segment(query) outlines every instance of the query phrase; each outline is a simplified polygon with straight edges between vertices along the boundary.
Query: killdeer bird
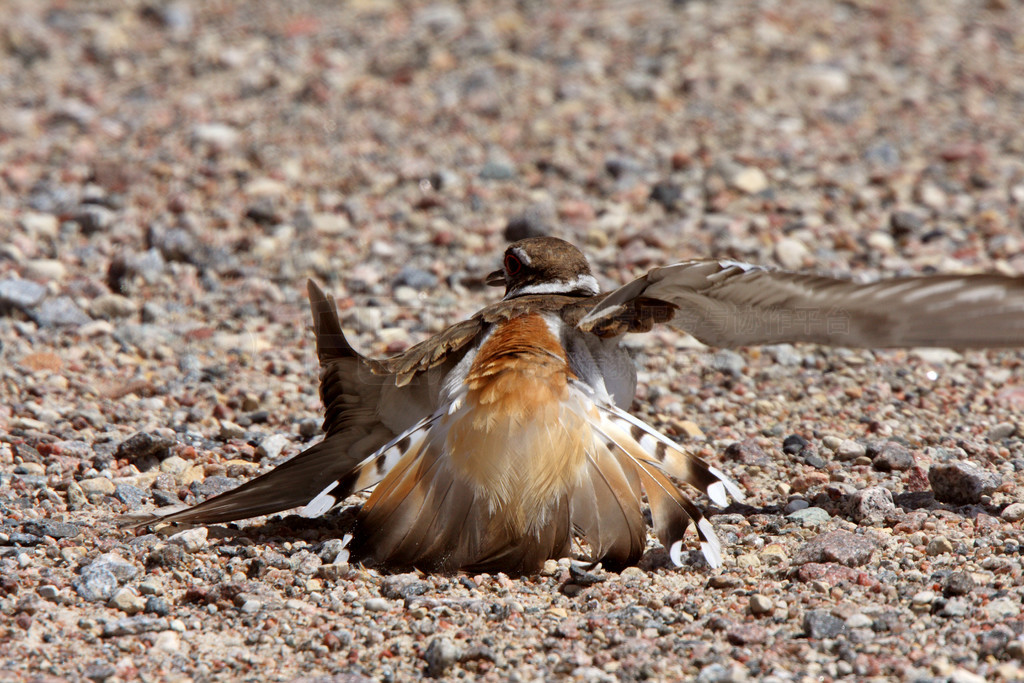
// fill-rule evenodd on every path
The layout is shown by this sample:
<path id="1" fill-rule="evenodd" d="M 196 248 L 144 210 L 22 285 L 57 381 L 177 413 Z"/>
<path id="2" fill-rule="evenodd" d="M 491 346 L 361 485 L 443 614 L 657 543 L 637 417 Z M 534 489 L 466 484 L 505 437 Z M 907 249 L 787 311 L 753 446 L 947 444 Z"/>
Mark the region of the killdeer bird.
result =
<path id="1" fill-rule="evenodd" d="M 1015 347 L 1024 345 L 1024 278 L 995 275 L 945 275 L 895 278 L 869 284 L 769 269 L 731 261 L 695 260 L 659 268 L 607 294 L 602 294 L 583 254 L 566 241 L 543 236 L 512 243 L 487 284 L 505 286 L 505 298 L 396 357 L 374 361 L 355 352 L 342 331 L 334 301 L 310 281 L 308 287 L 321 372 L 320 394 L 325 406 L 324 440 L 260 477 L 184 511 L 152 517 L 142 522 L 216 523 L 262 515 L 301 506 L 310 517 L 323 514 L 356 492 L 375 487 L 356 517 L 353 550 L 359 558 L 388 567 L 521 573 L 537 570 L 545 560 L 571 554 L 574 541 L 589 559 L 619 566 L 636 562 L 646 548 L 646 528 L 641 499 L 646 495 L 655 533 L 675 563 L 681 565 L 685 532 L 693 524 L 704 556 L 712 566 L 720 564 L 720 547 L 711 524 L 678 484 L 691 485 L 721 507 L 744 494 L 727 476 L 626 411 L 635 395 L 636 372 L 620 341 L 626 333 L 647 332 L 657 323 L 674 324 L 712 347 L 802 342 L 858 347 Z"/>

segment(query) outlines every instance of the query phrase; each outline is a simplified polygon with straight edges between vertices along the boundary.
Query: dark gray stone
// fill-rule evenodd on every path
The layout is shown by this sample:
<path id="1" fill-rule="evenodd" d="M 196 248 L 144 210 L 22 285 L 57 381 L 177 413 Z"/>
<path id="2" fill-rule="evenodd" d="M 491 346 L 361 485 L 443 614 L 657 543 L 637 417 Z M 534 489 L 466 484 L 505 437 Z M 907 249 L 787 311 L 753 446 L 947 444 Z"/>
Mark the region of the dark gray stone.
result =
<path id="1" fill-rule="evenodd" d="M 793 557 L 792 561 L 794 565 L 801 565 L 813 562 L 817 563 L 834 562 L 853 567 L 864 565 L 869 561 L 878 544 L 875 540 L 864 535 L 856 534 L 842 530 L 833 530 L 819 535 L 798 548 Z"/>
<path id="2" fill-rule="evenodd" d="M 190 490 L 199 498 L 206 499 L 235 488 L 238 484 L 237 480 L 224 476 L 210 476 L 201 482 L 196 482 L 191 485 Z"/>
<path id="3" fill-rule="evenodd" d="M 93 602 L 106 602 L 118 587 L 118 581 L 112 572 L 107 569 L 100 567 L 91 569 L 87 567 L 73 584 L 76 591 L 83 599 Z"/>
<path id="4" fill-rule="evenodd" d="M 139 573 L 140 569 L 133 564 L 113 554 L 105 554 L 100 556 L 82 570 L 83 577 L 87 572 L 103 570 L 108 571 L 121 583 L 128 581 L 136 577 Z"/>
<path id="5" fill-rule="evenodd" d="M 1001 477 L 996 473 L 986 471 L 969 462 L 959 461 L 950 463 L 932 465 L 928 474 L 928 479 L 937 500 L 957 504 L 973 504 L 981 501 L 982 496 L 989 495 L 1001 484 Z"/>
<path id="6" fill-rule="evenodd" d="M 649 198 L 650 201 L 660 204 L 667 210 L 671 211 L 677 207 L 683 196 L 683 189 L 679 184 L 669 181 L 660 181 L 653 186 Z"/>
<path id="7" fill-rule="evenodd" d="M 924 224 L 924 219 L 919 215 L 915 213 L 907 211 L 895 211 L 890 217 L 890 230 L 893 236 L 898 237 L 903 237 L 915 234 L 921 231 Z"/>
<path id="8" fill-rule="evenodd" d="M 298 431 L 300 436 L 307 439 L 317 435 L 320 431 L 320 420 L 313 418 L 304 418 L 298 422 Z"/>
<path id="9" fill-rule="evenodd" d="M 617 179 L 632 175 L 637 175 L 643 172 L 644 168 L 642 164 L 635 159 L 627 157 L 611 157 L 605 160 L 605 169 L 608 174 Z"/>
<path id="10" fill-rule="evenodd" d="M 116 214 L 108 208 L 94 204 L 88 204 L 82 206 L 74 215 L 73 219 L 78 225 L 83 234 L 89 235 L 98 232 L 106 230 L 112 225 Z"/>
<path id="11" fill-rule="evenodd" d="M 73 538 L 81 535 L 81 528 L 76 524 L 56 521 L 45 520 L 39 521 L 28 522 L 23 525 L 23 530 L 28 533 L 43 536 L 47 536 L 55 539 L 68 538 Z"/>
<path id="12" fill-rule="evenodd" d="M 17 546 L 34 546 L 44 542 L 44 538 L 38 535 L 20 532 L 14 532 L 9 534 L 9 539 L 6 544 Z"/>
<path id="13" fill-rule="evenodd" d="M 176 442 L 170 438 L 145 432 L 137 432 L 123 441 L 117 446 L 116 453 L 117 457 L 132 460 L 150 455 L 159 455 L 166 452 Z"/>
<path id="14" fill-rule="evenodd" d="M 178 505 L 182 502 L 177 493 L 155 488 L 150 491 L 157 506 Z"/>
<path id="15" fill-rule="evenodd" d="M 70 297 L 62 296 L 45 300 L 37 307 L 30 311 L 30 314 L 39 326 L 46 327 L 78 326 L 91 322 L 92 318 L 74 303 Z"/>
<path id="16" fill-rule="evenodd" d="M 203 259 L 197 240 L 191 233 L 183 228 L 177 227 L 166 229 L 161 226 L 151 226 L 149 233 L 150 244 L 158 250 L 163 259 L 169 262 L 200 263 Z"/>
<path id="17" fill-rule="evenodd" d="M 809 445 L 809 442 L 801 436 L 796 434 L 792 434 L 784 439 L 782 448 L 783 452 L 789 455 L 796 455 Z"/>
<path id="18" fill-rule="evenodd" d="M 28 310 L 38 305 L 46 296 L 48 290 L 45 286 L 30 280 L 13 278 L 0 281 L 0 312 L 8 308 L 17 308 L 23 310 Z"/>
<path id="19" fill-rule="evenodd" d="M 422 269 L 407 265 L 403 267 L 397 275 L 394 281 L 395 286 L 407 286 L 419 290 L 425 290 L 435 288 L 438 284 L 438 279 L 436 275 Z"/>
<path id="20" fill-rule="evenodd" d="M 407 599 L 425 594 L 430 588 L 430 584 L 417 578 L 418 574 L 408 573 L 387 577 L 382 588 L 382 593 L 384 597 L 392 599 Z"/>
<path id="21" fill-rule="evenodd" d="M 872 465 L 874 469 L 885 472 L 896 471 L 906 471 L 914 465 L 914 458 L 912 452 L 904 446 L 894 441 L 889 441 L 879 445 L 869 445 L 866 451 L 867 456 L 872 458 Z"/>
<path id="22" fill-rule="evenodd" d="M 948 597 L 961 596 L 966 595 L 973 591 L 976 585 L 974 580 L 970 573 L 965 571 L 952 572 L 943 579 L 942 584 L 942 591 L 944 596 Z"/>
<path id="23" fill-rule="evenodd" d="M 166 599 L 156 596 L 149 596 L 146 600 L 144 612 L 148 614 L 153 614 L 160 617 L 167 617 L 170 613 L 170 605 Z"/>
<path id="24" fill-rule="evenodd" d="M 114 497 L 130 507 L 133 508 L 140 506 L 150 495 L 148 491 L 142 489 L 128 484 L 117 484 L 115 487 Z"/>
<path id="25" fill-rule="evenodd" d="M 97 661 L 86 665 L 83 673 L 86 679 L 100 683 L 116 676 L 116 669 L 113 664 L 103 661 Z"/>
<path id="26" fill-rule="evenodd" d="M 445 674 L 447 670 L 460 659 L 460 649 L 448 638 L 438 636 L 432 639 L 428 645 L 423 656 L 426 663 L 426 675 L 433 677 L 439 677 Z"/>
<path id="27" fill-rule="evenodd" d="M 168 620 L 160 617 L 141 616 L 129 617 L 106 623 L 103 627 L 102 637 L 113 637 L 129 635 L 137 635 L 142 633 L 167 630 L 169 626 Z"/>
<path id="28" fill-rule="evenodd" d="M 805 613 L 803 621 L 803 628 L 806 636 L 813 639 L 834 638 L 842 634 L 847 630 L 844 621 L 823 610 L 812 610 Z"/>

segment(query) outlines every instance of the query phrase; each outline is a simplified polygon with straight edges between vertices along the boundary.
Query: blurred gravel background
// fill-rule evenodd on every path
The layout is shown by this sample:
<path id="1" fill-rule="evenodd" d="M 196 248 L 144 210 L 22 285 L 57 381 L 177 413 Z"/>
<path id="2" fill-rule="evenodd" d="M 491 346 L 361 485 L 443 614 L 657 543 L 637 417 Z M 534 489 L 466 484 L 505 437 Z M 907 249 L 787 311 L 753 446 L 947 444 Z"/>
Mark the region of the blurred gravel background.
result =
<path id="1" fill-rule="evenodd" d="M 926 271 L 994 270 L 1024 275 L 1024 7 L 1016 0 L 713 2 L 188 2 L 5 0 L 0 8 L 0 681 L 399 681 L 421 676 L 489 680 L 1011 681 L 1024 679 L 1021 536 L 1024 507 L 1024 356 L 1020 353 L 886 352 L 784 346 L 716 352 L 667 329 L 629 340 L 641 371 L 636 413 L 730 472 L 749 492 L 747 504 L 710 512 L 726 548 L 725 567 L 673 569 L 654 541 L 640 568 L 582 571 L 553 561 L 536 577 L 385 575 L 335 562 L 347 516 L 315 523 L 290 517 L 176 535 L 122 533 L 113 520 L 126 511 L 202 499 L 268 469 L 318 439 L 320 411 L 304 281 L 311 276 L 335 294 L 357 347 L 374 356 L 396 352 L 470 314 L 499 294 L 481 285 L 509 239 L 554 233 L 583 247 L 605 287 L 676 259 L 715 256 L 863 278 Z"/>

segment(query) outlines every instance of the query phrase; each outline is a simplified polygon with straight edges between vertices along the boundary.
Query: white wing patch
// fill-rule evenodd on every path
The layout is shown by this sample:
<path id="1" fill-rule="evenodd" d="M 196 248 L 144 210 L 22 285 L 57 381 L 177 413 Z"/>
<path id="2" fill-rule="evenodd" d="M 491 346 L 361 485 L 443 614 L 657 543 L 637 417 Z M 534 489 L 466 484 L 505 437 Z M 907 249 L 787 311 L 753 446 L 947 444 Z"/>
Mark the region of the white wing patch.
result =
<path id="1" fill-rule="evenodd" d="M 312 499 L 305 507 L 300 510 L 299 514 L 304 517 L 311 518 L 319 517 L 327 512 L 336 505 L 338 501 L 335 496 L 329 494 L 340 485 L 340 481 L 335 480 Z"/>

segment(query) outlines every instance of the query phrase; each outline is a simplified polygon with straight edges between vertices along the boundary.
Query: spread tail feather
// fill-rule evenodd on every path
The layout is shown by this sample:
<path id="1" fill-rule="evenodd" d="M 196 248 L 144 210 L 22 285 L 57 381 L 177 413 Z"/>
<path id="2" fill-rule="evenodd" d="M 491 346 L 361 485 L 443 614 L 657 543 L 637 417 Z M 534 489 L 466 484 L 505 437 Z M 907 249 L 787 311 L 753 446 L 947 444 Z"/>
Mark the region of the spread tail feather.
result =
<path id="1" fill-rule="evenodd" d="M 742 491 L 722 473 L 701 460 L 682 451 L 670 441 L 636 418 L 613 407 L 602 407 L 598 413 L 599 421 L 591 426 L 603 442 L 595 438 L 595 449 L 612 455 L 622 469 L 631 470 L 646 494 L 651 510 L 656 535 L 669 552 L 675 565 L 682 565 L 683 538 L 690 523 L 694 524 L 705 558 L 712 567 L 721 565 L 721 547 L 712 527 L 698 507 L 676 487 L 668 475 L 672 475 L 708 494 L 716 503 L 725 504 L 725 492 L 742 500 Z M 603 510 L 605 519 L 615 519 L 615 510 L 606 505 Z M 639 494 L 640 488 L 636 483 L 632 486 L 634 500 Z M 590 538 L 586 528 L 580 528 L 584 536 Z M 591 529 L 599 529 L 599 525 L 591 524 Z"/>

